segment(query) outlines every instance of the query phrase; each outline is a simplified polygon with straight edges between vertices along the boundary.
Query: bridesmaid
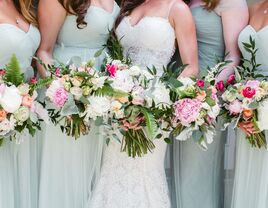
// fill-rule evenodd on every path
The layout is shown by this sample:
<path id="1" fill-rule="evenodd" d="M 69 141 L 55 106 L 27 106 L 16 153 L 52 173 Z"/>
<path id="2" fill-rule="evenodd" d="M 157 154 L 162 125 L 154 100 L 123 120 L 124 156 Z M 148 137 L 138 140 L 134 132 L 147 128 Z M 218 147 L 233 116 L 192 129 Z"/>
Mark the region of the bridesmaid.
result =
<path id="1" fill-rule="evenodd" d="M 38 16 L 42 40 L 38 52 L 38 56 L 46 63 L 51 63 L 53 58 L 66 63 L 73 57 L 77 56 L 81 57 L 82 61 L 87 61 L 94 56 L 95 52 L 102 48 L 106 42 L 108 37 L 109 31 L 112 27 L 119 11 L 118 5 L 112 0 L 40 0 L 38 10 Z M 76 142 L 74 138 L 65 136 L 58 127 L 51 125 L 46 128 L 42 150 L 41 172 L 39 202 L 39 208 L 82 208 L 90 196 L 94 180 L 97 176 L 97 172 L 101 159 L 103 140 L 97 127 L 93 128 L 90 135 L 81 137 Z M 42 76 L 46 76 L 46 71 L 40 66 L 39 71 Z M 98 66 L 102 61 L 104 56 L 96 60 Z"/>
<path id="2" fill-rule="evenodd" d="M 36 138 L 32 138 L 29 134 L 16 138 L 22 142 L 16 145 L 16 141 L 5 140 L 0 148 L 0 207 L 5 208 L 37 208 L 37 186 L 38 182 L 37 175 L 37 143 Z M 1 47 L 0 52 L 0 68 L 3 69 L 13 54 L 16 54 L 22 69 L 28 76 L 33 76 L 33 71 L 31 67 L 32 57 L 35 53 L 39 45 L 40 39 L 40 35 L 38 29 L 36 28 L 37 24 L 34 13 L 31 0 L 11 1 L 13 0 L 2 0 L 0 3 L 0 43 Z"/>
<path id="3" fill-rule="evenodd" d="M 237 148 L 236 163 L 234 189 L 233 191 L 232 208 L 268 208 L 268 153 L 267 149 L 252 148 L 246 139 L 245 132 L 250 134 L 253 129 L 253 124 L 240 124 L 242 131 L 240 129 L 237 133 Z M 239 45 L 244 58 L 250 58 L 250 56 L 244 48 L 242 43 L 244 42 L 248 43 L 250 35 L 256 42 L 256 47 L 258 50 L 256 55 L 257 63 L 261 65 L 259 69 L 261 74 L 268 76 L 268 47 L 268 0 L 262 0 L 262 1 L 254 5 L 250 9 L 250 20 L 249 24 L 241 33 L 239 37 Z M 266 130 L 266 140 L 268 135 Z"/>
<path id="4" fill-rule="evenodd" d="M 173 200 L 176 200 L 178 208 L 218 208 L 223 207 L 224 174 L 223 161 L 226 133 L 218 130 L 213 143 L 208 147 L 208 151 L 203 151 L 191 140 L 184 142 L 175 141 L 173 154 L 174 158 L 174 172 L 176 195 Z M 215 66 L 216 62 L 216 58 L 223 59 L 226 53 L 228 53 L 228 59 L 234 62 L 228 66 L 218 75 L 218 80 L 227 80 L 228 76 L 234 73 L 233 66 L 238 64 L 240 60 L 240 55 L 237 43 L 238 35 L 247 23 L 248 19 L 247 5 L 245 0 L 191 0 L 189 4 L 196 22 L 198 47 L 199 53 L 199 66 L 201 75 L 205 75 L 207 66 Z"/>

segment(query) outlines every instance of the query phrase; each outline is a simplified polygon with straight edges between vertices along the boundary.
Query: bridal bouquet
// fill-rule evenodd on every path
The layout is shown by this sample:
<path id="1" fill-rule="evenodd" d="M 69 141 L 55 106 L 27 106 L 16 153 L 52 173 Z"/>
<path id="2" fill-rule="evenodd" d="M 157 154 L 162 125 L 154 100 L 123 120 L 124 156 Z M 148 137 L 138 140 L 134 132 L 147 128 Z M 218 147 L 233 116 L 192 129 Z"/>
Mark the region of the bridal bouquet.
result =
<path id="1" fill-rule="evenodd" d="M 125 93 L 125 96 L 116 96 L 111 99 L 111 104 L 109 112 L 109 127 L 108 138 L 115 138 L 122 143 L 122 151 L 127 153 L 130 157 L 142 156 L 150 152 L 155 148 L 153 140 L 162 138 L 163 134 L 160 129 L 157 115 L 161 113 L 162 110 L 171 105 L 171 101 L 169 95 L 169 90 L 158 80 L 146 70 L 142 70 L 137 66 L 131 66 L 120 61 L 115 60 L 106 65 L 106 70 L 109 76 L 109 80 L 111 81 L 111 85 L 114 89 Z"/>
<path id="2" fill-rule="evenodd" d="M 173 129 L 172 134 L 177 140 L 184 141 L 191 138 L 200 145 L 203 149 L 207 149 L 207 144 L 211 144 L 213 142 L 213 138 L 215 134 L 215 128 L 216 120 L 219 114 L 220 108 L 218 102 L 217 93 L 217 89 L 207 81 L 202 79 L 188 78 L 180 78 L 177 82 L 177 87 L 173 88 L 172 90 L 175 95 L 174 103 L 172 111 L 173 115 L 171 122 Z"/>
<path id="3" fill-rule="evenodd" d="M 1 144 L 4 138 L 17 139 L 20 139 L 15 137 L 19 134 L 27 131 L 30 135 L 34 136 L 36 131 L 36 130 L 40 130 L 40 125 L 42 121 L 49 122 L 49 118 L 47 110 L 37 100 L 37 90 L 43 87 L 50 82 L 47 80 L 41 80 L 37 81 L 34 77 L 29 80 L 29 82 L 25 82 L 24 75 L 21 71 L 18 60 L 14 54 L 10 61 L 5 68 L 0 70 L 0 140 Z"/>
<path id="4" fill-rule="evenodd" d="M 251 122 L 254 124 L 256 131 L 252 134 L 247 136 L 249 143 L 254 147 L 266 147 L 266 141 L 264 133 L 262 132 L 264 129 L 268 129 L 268 122 L 266 112 L 267 112 L 268 84 L 264 76 L 258 73 L 258 67 L 261 66 L 256 63 L 256 59 L 255 57 L 257 49 L 255 49 L 255 43 L 250 37 L 250 43 L 244 43 L 244 46 L 251 55 L 251 60 L 244 59 L 243 65 L 239 67 L 235 70 L 235 75 L 231 75 L 227 81 L 227 83 L 220 81 L 217 85 L 218 89 L 223 92 L 221 98 L 223 104 L 222 113 L 227 127 L 231 122 L 237 127 L 240 122 Z"/>
<path id="5" fill-rule="evenodd" d="M 73 58 L 72 64 L 64 65 L 66 64 L 61 64 L 58 66 L 47 66 L 54 80 L 53 80 L 46 92 L 46 96 L 50 104 L 51 108 L 49 111 L 52 122 L 56 125 L 60 124 L 61 130 L 69 136 L 73 136 L 75 139 L 79 138 L 81 134 L 85 135 L 89 133 L 91 123 L 106 116 L 110 108 L 110 100 L 109 96 L 120 95 L 125 94 L 118 91 L 113 90 L 111 83 L 107 76 L 103 76 L 99 71 L 94 68 L 94 61 L 92 60 L 86 63 L 81 63 L 81 60 Z"/>

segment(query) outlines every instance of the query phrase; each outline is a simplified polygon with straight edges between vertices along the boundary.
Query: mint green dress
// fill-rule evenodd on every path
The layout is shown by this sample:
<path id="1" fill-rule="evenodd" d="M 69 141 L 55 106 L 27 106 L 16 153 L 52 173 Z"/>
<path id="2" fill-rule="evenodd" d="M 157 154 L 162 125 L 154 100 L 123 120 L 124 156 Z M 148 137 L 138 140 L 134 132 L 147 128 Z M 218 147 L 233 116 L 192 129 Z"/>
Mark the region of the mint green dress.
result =
<path id="1" fill-rule="evenodd" d="M 21 143 L 16 145 L 16 141 L 9 141 L 8 139 L 4 140 L 3 144 L 0 148 L 0 208 L 37 208 L 38 176 L 38 136 L 32 137 L 27 133 L 24 135 L 18 136 L 17 139 Z M 30 24 L 29 31 L 25 32 L 19 28 L 13 25 L 4 23 L 0 25 L 0 69 L 4 68 L 11 58 L 12 54 L 16 54 L 23 72 L 29 76 L 33 76 L 33 70 L 31 67 L 32 58 L 38 48 L 40 41 L 40 35 L 38 29 L 31 25 Z"/>
<path id="2" fill-rule="evenodd" d="M 235 177 L 234 184 L 233 195 L 231 208 L 268 208 L 268 150 L 264 149 L 252 148 L 246 139 L 245 135 L 242 131 L 238 130 L 237 133 L 237 142 L 236 151 L 237 149 L 236 160 Z M 256 31 L 253 27 L 249 25 L 241 33 L 239 39 L 239 43 L 240 49 L 244 57 L 248 59 L 251 58 L 249 53 L 245 50 L 242 43 L 249 43 L 249 37 L 251 36 L 256 42 L 256 47 L 258 50 L 256 55 L 256 59 L 257 63 L 262 65 L 259 68 L 262 75 L 268 76 L 268 31 L 268 26 L 265 27 L 258 31 Z M 267 139 L 268 133 L 266 130 L 266 141 Z"/>
<path id="3" fill-rule="evenodd" d="M 83 136 L 76 140 L 63 134 L 58 126 L 56 127 L 51 124 L 45 128 L 42 152 L 41 173 L 39 199 L 39 208 L 83 208 L 91 196 L 91 192 L 100 167 L 104 138 L 100 135 L 99 127 L 93 126 L 89 135 Z M 83 61 L 87 61 L 94 56 L 94 54 L 106 44 L 109 32 L 112 28 L 116 18 L 119 13 L 119 6 L 115 3 L 112 13 L 110 13 L 98 7 L 90 6 L 85 19 L 87 23 L 86 27 L 82 29 L 77 29 L 76 16 L 67 16 L 58 36 L 56 46 L 54 50 L 54 58 L 62 62 L 67 63 L 72 57 L 76 56 L 80 57 Z M 96 59 L 96 66 L 99 66 L 103 59 L 104 55 Z"/>
<path id="4" fill-rule="evenodd" d="M 226 132 L 221 131 L 221 123 L 219 122 L 214 140 L 212 144 L 208 146 L 208 151 L 202 151 L 192 139 L 184 142 L 175 141 L 173 150 L 174 180 L 175 189 L 172 200 L 177 208 L 220 208 L 224 206 L 224 177 L 225 173 L 224 168 L 224 153 L 226 140 L 227 136 Z M 207 66 L 213 67 L 217 64 L 217 59 L 222 60 L 224 59 L 225 51 L 225 44 L 224 40 L 222 19 L 220 14 L 223 10 L 235 7 L 232 0 L 222 0 L 217 8 L 213 11 L 209 11 L 201 6 L 198 6 L 191 8 L 192 14 L 195 20 L 198 45 L 198 52 L 200 76 L 206 75 Z M 236 6 L 243 6 L 247 3 L 243 0 L 238 0 Z"/>

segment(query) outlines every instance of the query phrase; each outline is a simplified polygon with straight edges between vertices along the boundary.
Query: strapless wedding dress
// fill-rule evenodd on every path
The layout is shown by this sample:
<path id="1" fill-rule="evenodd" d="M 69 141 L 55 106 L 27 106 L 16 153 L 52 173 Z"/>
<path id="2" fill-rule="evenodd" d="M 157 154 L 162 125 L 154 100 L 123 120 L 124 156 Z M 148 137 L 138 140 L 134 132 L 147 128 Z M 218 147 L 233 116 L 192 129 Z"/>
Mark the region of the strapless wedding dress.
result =
<path id="1" fill-rule="evenodd" d="M 111 141 L 104 151 L 104 158 L 100 178 L 88 208 L 168 208 L 171 206 L 169 196 L 164 164 L 167 147 L 167 144 L 162 140 L 155 140 L 154 143 L 156 147 L 153 152 L 146 155 L 140 158 L 129 158 L 126 153 L 120 151 L 121 144 L 116 141 Z M 162 74 L 162 67 L 168 64 L 175 51 L 175 33 L 173 28 L 170 24 L 168 18 L 158 17 L 145 17 L 132 27 L 129 17 L 125 17 L 117 28 L 116 32 L 119 39 L 122 38 L 121 42 L 124 49 L 124 53 L 130 57 L 134 65 L 138 65 L 145 69 L 147 65 L 149 67 L 154 65 L 157 69 L 157 75 Z"/>

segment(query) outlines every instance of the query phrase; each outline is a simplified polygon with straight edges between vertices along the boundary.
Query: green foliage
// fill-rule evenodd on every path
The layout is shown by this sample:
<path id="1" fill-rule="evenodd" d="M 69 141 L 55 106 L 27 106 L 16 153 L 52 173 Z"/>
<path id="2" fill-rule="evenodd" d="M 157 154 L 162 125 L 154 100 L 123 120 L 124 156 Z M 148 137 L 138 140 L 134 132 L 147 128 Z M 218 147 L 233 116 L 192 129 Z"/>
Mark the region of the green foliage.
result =
<path id="1" fill-rule="evenodd" d="M 4 79 L 6 82 L 14 84 L 15 86 L 19 86 L 24 80 L 23 74 L 22 74 L 18 59 L 17 58 L 15 54 L 13 54 L 11 58 L 9 63 L 6 66 L 6 75 L 5 73 Z"/>
<path id="2" fill-rule="evenodd" d="M 154 139 L 156 135 L 157 129 L 158 129 L 156 121 L 153 114 L 149 112 L 145 109 L 144 108 L 140 108 L 141 112 L 144 116 L 146 124 L 146 128 L 148 132 L 148 135 L 150 139 Z"/>
<path id="3" fill-rule="evenodd" d="M 126 64 L 130 64 L 131 62 L 131 60 L 127 57 L 124 56 L 123 48 L 121 44 L 121 40 L 123 37 L 120 39 L 119 40 L 114 32 L 115 31 L 110 31 L 109 37 L 107 42 L 105 46 L 103 46 L 107 48 L 109 57 L 113 60 L 119 60 Z"/>
<path id="4" fill-rule="evenodd" d="M 113 97 L 111 96 L 116 97 L 124 97 L 128 95 L 127 93 L 119 91 L 120 90 L 116 90 L 111 87 L 111 85 L 107 84 L 106 84 L 101 88 L 100 88 L 94 92 L 94 95 L 97 96 L 108 96 Z"/>
<path id="5" fill-rule="evenodd" d="M 266 77 L 261 74 L 259 74 L 259 68 L 261 65 L 256 62 L 256 54 L 258 50 L 256 47 L 255 41 L 250 35 L 249 42 L 247 43 L 244 42 L 243 45 L 244 49 L 248 52 L 251 58 L 249 59 L 242 59 L 242 65 L 236 68 L 236 72 L 237 78 L 238 76 L 240 80 L 237 81 L 243 80 L 247 80 L 259 78 L 264 78 Z"/>

